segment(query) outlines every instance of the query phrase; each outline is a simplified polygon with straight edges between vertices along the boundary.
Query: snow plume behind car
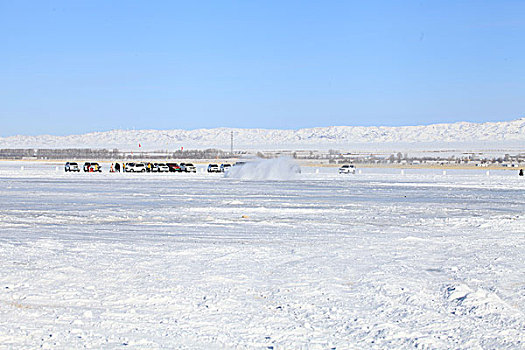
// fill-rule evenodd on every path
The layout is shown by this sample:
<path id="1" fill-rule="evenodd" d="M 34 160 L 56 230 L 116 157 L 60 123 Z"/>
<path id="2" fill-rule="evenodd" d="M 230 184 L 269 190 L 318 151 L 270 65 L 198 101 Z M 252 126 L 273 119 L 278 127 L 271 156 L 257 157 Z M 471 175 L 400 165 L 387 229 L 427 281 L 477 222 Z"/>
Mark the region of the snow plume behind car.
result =
<path id="1" fill-rule="evenodd" d="M 301 172 L 300 166 L 291 158 L 285 157 L 270 159 L 258 159 L 246 162 L 247 163 L 235 165 L 225 172 L 225 177 L 229 178 L 245 180 L 273 180 L 280 181 L 296 179 Z"/>

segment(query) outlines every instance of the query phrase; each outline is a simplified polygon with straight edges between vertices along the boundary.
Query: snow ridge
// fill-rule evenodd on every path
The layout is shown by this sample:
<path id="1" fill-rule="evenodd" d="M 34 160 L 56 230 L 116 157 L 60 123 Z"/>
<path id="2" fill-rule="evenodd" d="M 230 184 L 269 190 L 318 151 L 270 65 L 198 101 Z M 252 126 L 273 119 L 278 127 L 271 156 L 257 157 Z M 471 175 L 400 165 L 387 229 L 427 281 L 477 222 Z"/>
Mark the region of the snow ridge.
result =
<path id="1" fill-rule="evenodd" d="M 284 148 L 307 149 L 317 148 L 322 149 L 344 145 L 359 144 L 388 144 L 401 143 L 406 144 L 429 143 L 462 143 L 485 144 L 489 142 L 503 146 L 507 144 L 519 145 L 525 143 L 525 117 L 512 121 L 477 123 L 463 122 L 417 126 L 405 126 L 397 127 L 375 126 L 368 127 L 356 126 L 338 126 L 309 128 L 294 130 L 222 128 L 186 130 L 116 130 L 65 136 L 44 135 L 34 136 L 20 135 L 0 138 L 0 148 L 105 148 L 110 149 L 117 148 L 122 150 L 137 149 L 139 142 L 144 150 L 187 148 L 212 148 L 229 149 L 231 132 L 234 132 L 235 145 L 237 149 L 280 149 Z"/>

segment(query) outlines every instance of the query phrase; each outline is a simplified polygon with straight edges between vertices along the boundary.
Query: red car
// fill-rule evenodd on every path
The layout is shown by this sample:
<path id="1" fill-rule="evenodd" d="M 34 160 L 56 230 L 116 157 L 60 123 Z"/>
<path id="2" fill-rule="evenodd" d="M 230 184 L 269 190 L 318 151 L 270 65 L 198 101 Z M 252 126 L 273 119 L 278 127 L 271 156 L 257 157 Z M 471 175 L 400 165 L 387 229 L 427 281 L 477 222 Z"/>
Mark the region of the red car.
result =
<path id="1" fill-rule="evenodd" d="M 166 163 L 166 164 L 169 168 L 169 172 L 182 172 L 182 170 L 180 166 L 176 163 Z"/>

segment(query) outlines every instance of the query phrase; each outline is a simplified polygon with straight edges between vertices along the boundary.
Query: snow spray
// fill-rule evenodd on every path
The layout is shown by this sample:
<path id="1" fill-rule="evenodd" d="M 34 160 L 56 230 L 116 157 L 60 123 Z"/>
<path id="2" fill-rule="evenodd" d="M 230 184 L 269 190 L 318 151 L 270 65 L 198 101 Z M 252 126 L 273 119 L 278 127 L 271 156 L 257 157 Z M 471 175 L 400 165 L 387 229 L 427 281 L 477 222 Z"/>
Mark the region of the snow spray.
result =
<path id="1" fill-rule="evenodd" d="M 246 162 L 245 164 L 232 166 L 224 175 L 227 178 L 246 180 L 273 180 L 282 181 L 295 179 L 301 171 L 300 167 L 292 158 L 284 157 L 273 159 L 258 159 Z"/>

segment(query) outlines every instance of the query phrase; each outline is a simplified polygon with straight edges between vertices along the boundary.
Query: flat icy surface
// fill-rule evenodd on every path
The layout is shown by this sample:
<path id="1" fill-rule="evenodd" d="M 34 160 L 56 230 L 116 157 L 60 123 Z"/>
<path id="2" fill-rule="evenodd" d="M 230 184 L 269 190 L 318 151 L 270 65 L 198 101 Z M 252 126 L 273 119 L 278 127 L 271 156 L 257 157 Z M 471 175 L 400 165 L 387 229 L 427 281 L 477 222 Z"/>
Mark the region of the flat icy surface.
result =
<path id="1" fill-rule="evenodd" d="M 213 174 L 66 174 L 51 164 L 0 162 L 0 348 L 193 348 L 325 349 L 372 348 L 500 348 L 524 349 L 525 334 L 525 178 L 517 176 L 517 171 L 494 172 L 470 171 L 406 170 L 403 176 L 399 170 L 363 169 L 360 175 L 338 175 L 336 169 L 303 168 L 303 173 L 293 181 L 240 181 Z"/>

